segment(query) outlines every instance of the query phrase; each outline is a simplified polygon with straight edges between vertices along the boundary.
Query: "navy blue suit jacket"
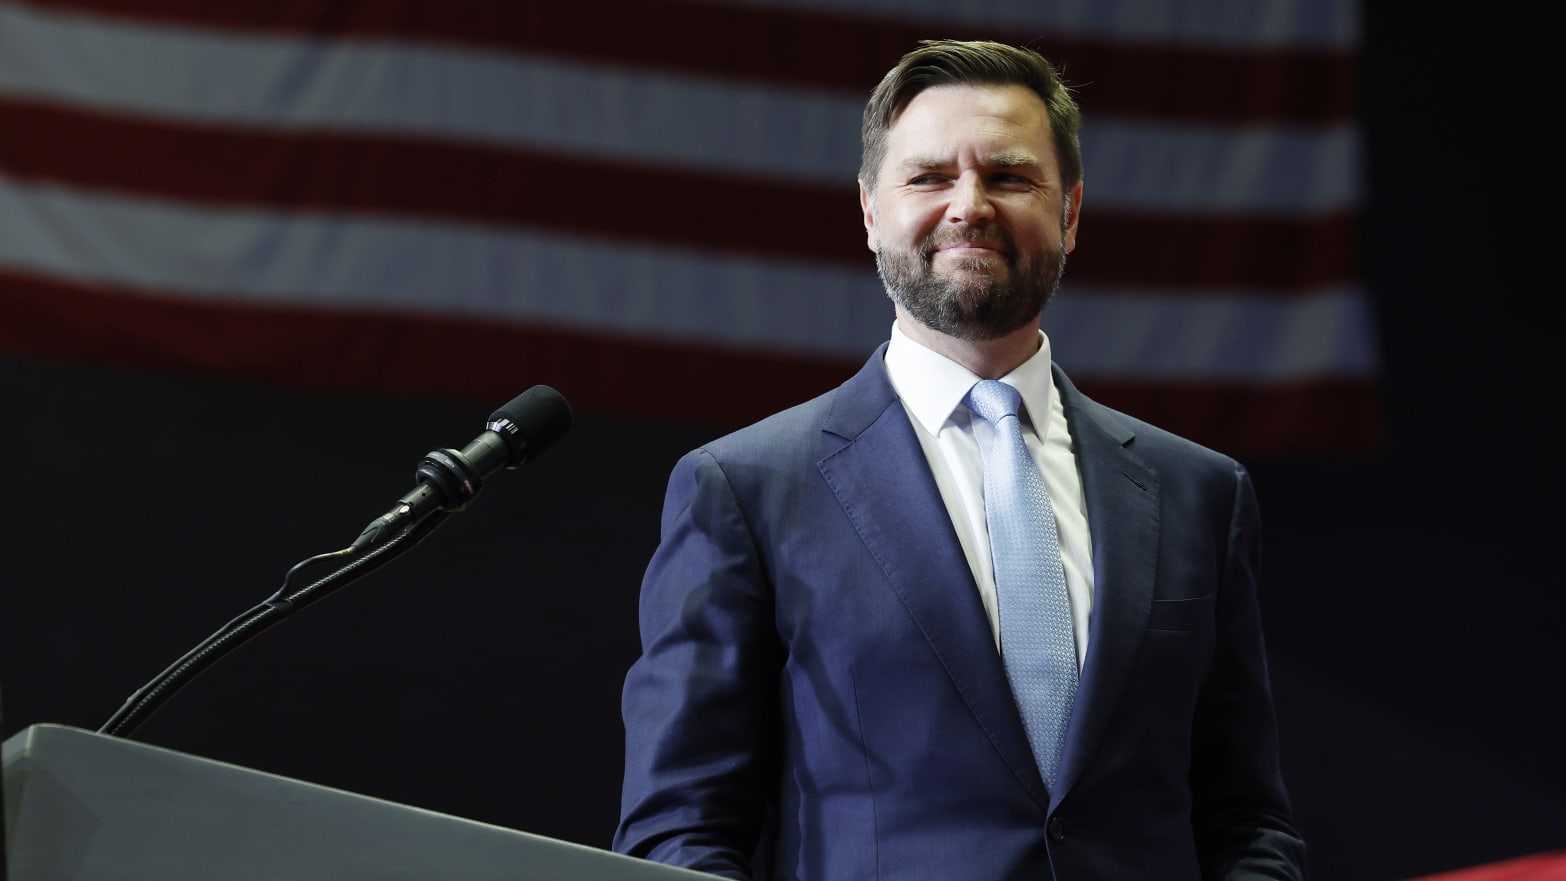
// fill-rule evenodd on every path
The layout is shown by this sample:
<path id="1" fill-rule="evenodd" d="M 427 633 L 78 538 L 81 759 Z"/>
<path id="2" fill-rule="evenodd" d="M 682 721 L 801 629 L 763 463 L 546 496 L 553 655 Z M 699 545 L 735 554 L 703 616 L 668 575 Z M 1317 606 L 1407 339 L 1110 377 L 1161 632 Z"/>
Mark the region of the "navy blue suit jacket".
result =
<path id="1" fill-rule="evenodd" d="M 1087 652 L 1057 791 L 1047 791 L 1037 770 L 972 576 L 907 414 L 886 377 L 882 347 L 858 374 L 836 390 L 690 453 L 673 469 L 663 514 L 661 543 L 645 574 L 640 613 L 643 654 L 626 677 L 623 705 L 627 751 L 618 851 L 728 876 L 841 881 L 872 879 L 1114 881 L 1299 877 L 1303 855 L 1278 769 L 1275 725 L 1256 598 L 1259 527 L 1250 479 L 1235 461 L 1097 404 L 1055 373 L 1076 447 L 1094 548 L 1095 597 Z"/>

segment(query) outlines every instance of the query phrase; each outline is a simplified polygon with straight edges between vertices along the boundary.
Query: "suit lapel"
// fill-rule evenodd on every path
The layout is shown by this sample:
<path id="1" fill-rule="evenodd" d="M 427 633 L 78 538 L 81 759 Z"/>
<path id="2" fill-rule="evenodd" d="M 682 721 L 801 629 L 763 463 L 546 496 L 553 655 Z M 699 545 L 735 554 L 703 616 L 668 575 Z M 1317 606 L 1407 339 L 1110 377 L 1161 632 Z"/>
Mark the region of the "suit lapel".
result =
<path id="1" fill-rule="evenodd" d="M 1042 808 L 1049 802 L 1007 682 L 973 578 L 911 423 L 885 375 L 883 345 L 860 372 L 841 387 L 823 427 L 823 451 L 817 466 L 903 606 L 917 623 L 944 668 L 1002 758 Z"/>
<path id="2" fill-rule="evenodd" d="M 1093 548 L 1095 589 L 1088 650 L 1071 720 L 1055 804 L 1072 787 L 1100 743 L 1132 669 L 1143 638 L 1153 598 L 1159 531 L 1159 474 L 1126 448 L 1134 434 L 1111 412 L 1081 395 L 1058 368 L 1054 374 L 1072 433 L 1086 501 Z"/>

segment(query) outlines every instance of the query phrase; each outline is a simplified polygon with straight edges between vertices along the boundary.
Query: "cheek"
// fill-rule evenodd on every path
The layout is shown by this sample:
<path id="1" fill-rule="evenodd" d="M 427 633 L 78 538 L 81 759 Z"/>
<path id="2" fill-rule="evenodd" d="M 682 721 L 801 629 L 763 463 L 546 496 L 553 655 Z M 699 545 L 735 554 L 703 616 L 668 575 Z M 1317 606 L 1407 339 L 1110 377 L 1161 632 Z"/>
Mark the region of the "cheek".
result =
<path id="1" fill-rule="evenodd" d="M 882 241 L 892 245 L 912 246 L 924 241 L 940 222 L 939 212 L 910 210 L 910 206 L 902 206 L 904 210 L 883 215 L 882 232 Z"/>
<path id="2" fill-rule="evenodd" d="M 1058 220 L 1051 220 L 1049 216 L 1041 217 L 1035 210 L 1014 215 L 1009 227 L 1019 244 L 1027 246 L 1044 246 L 1055 247 L 1060 244 L 1061 232 Z"/>

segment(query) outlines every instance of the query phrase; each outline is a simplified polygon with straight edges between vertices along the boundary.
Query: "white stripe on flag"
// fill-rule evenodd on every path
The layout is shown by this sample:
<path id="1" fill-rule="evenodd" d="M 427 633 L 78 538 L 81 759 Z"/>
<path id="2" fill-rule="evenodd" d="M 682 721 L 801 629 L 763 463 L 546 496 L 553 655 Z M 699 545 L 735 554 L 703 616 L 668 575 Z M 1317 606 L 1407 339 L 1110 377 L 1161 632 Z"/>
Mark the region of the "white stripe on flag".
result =
<path id="1" fill-rule="evenodd" d="M 449 138 L 622 161 L 853 187 L 859 156 L 858 131 L 864 96 L 791 90 L 564 61 L 388 42 L 310 40 L 137 25 L 0 6 L 0 94 L 184 123 Z M 1358 196 L 1358 132 L 1350 121 L 1324 127 L 1179 125 L 1095 116 L 1081 135 L 1087 170 L 1086 200 L 1099 207 L 1173 213 L 1307 216 L 1351 210 Z"/>
<path id="2" fill-rule="evenodd" d="M 885 338 L 892 315 L 868 253 L 861 271 L 671 248 L 653 248 L 566 236 L 371 218 L 206 209 L 18 183 L 0 178 L 0 266 L 11 270 L 198 300 L 289 307 L 368 308 L 532 323 L 664 339 L 857 358 Z M 1376 365 L 1371 319 L 1358 289 L 1341 286 L 1290 296 L 1113 290 L 1069 284 L 1045 316 L 1057 360 L 1084 375 L 1169 381 L 1209 379 L 1254 384 L 1307 378 L 1370 376 Z"/>

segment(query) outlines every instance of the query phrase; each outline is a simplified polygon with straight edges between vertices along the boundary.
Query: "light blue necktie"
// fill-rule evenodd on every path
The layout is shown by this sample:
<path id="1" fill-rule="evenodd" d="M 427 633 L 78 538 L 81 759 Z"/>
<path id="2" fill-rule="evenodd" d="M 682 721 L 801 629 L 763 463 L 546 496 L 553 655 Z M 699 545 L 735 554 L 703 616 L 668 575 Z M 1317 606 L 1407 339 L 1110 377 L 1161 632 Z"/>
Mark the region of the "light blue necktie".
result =
<path id="1" fill-rule="evenodd" d="M 985 380 L 975 384 L 966 399 L 970 408 L 994 428 L 995 436 L 984 465 L 984 500 L 996 585 L 1002 659 L 1034 756 L 1047 787 L 1054 787 L 1078 681 L 1075 638 L 1053 507 L 1039 468 L 1026 448 L 1018 414 L 1020 395 L 1016 389 L 999 381 Z"/>

